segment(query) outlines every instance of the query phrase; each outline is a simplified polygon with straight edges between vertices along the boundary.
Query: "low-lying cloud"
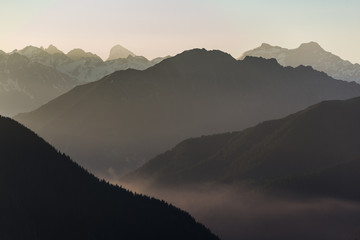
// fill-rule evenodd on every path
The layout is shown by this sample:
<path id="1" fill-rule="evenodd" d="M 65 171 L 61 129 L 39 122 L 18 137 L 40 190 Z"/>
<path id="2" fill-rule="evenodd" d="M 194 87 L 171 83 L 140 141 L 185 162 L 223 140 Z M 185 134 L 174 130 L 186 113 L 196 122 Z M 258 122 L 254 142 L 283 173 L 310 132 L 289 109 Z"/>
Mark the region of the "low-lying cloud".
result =
<path id="1" fill-rule="evenodd" d="M 284 239 L 298 240 L 319 239 L 324 239 L 328 240 L 335 239 L 350 239 L 348 240 L 360 239 L 360 203 L 348 202 L 348 201 L 324 198 L 320 199 L 304 200 L 287 200 L 279 198 L 269 197 L 259 193 L 241 191 L 228 186 L 218 186 L 210 188 L 194 187 L 190 189 L 155 189 L 147 188 L 142 185 L 124 185 L 129 189 L 164 200 L 178 207 L 187 211 L 199 221 L 224 240 L 253 239 L 275 239 L 279 240 Z"/>

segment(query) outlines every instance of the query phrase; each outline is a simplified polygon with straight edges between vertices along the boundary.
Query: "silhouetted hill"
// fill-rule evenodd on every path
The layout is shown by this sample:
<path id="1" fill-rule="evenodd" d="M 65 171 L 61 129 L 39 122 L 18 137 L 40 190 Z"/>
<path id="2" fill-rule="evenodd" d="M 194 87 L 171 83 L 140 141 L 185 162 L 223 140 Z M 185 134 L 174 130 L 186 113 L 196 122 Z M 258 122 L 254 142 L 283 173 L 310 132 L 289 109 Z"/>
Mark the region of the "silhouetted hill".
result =
<path id="1" fill-rule="evenodd" d="M 243 184 L 249 186 L 261 186 L 282 192 L 301 193 L 322 196 L 350 198 L 360 200 L 360 195 L 356 189 L 360 181 L 359 173 L 360 167 L 360 144 L 358 140 L 360 132 L 360 97 L 348 100 L 340 101 L 325 101 L 282 119 L 263 122 L 254 127 L 242 131 L 191 139 L 184 141 L 171 150 L 164 153 L 151 160 L 142 167 L 125 178 L 131 181 L 142 179 L 156 186 L 167 186 L 208 183 Z"/>
<path id="2" fill-rule="evenodd" d="M 32 240 L 59 239 L 85 239 L 89 240 L 122 239 L 218 239 L 186 213 L 161 201 L 151 198 L 134 194 L 120 187 L 111 185 L 94 177 L 76 164 L 68 157 L 58 152 L 51 146 L 33 133 L 16 122 L 0 116 L 0 141 L 1 149 L 0 172 L 0 239 L 4 240 L 25 239 Z"/>
<path id="3" fill-rule="evenodd" d="M 267 60 L 260 58 L 249 57 L 241 61 L 237 61 L 228 54 L 218 51 L 207 51 L 203 49 L 194 49 L 165 60 L 151 68 L 143 71 L 129 70 L 116 72 L 96 82 L 78 87 L 34 111 L 30 113 L 18 115 L 16 119 L 32 129 L 60 149 L 65 151 L 77 161 L 101 176 L 112 177 L 133 169 L 184 139 L 191 137 L 243 129 L 265 120 L 282 117 L 324 100 L 333 99 L 344 99 L 360 95 L 360 85 L 332 79 L 323 73 L 315 71 L 310 67 L 284 68 L 274 60 Z"/>
<path id="4" fill-rule="evenodd" d="M 263 57 L 269 59 L 274 58 L 282 65 L 296 67 L 300 65 L 311 66 L 315 69 L 326 73 L 336 79 L 340 79 L 348 81 L 353 81 L 360 82 L 360 64 L 352 64 L 351 62 L 344 60 L 333 54 L 324 50 L 317 42 L 310 42 L 301 44 L 297 49 L 288 49 L 270 45 L 265 43 L 259 47 L 245 52 L 241 58 L 242 59 L 248 56 Z"/>

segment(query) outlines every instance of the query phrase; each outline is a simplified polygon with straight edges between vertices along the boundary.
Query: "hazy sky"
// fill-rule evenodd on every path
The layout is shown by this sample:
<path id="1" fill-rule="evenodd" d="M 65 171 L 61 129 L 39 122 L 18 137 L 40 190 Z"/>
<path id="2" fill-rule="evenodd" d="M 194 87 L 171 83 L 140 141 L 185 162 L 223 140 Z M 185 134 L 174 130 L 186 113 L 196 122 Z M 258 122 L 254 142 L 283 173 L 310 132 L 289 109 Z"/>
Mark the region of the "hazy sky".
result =
<path id="1" fill-rule="evenodd" d="M 294 48 L 304 42 L 316 41 L 325 49 L 334 53 L 347 60 L 360 63 L 360 13 L 360 1 L 352 0 L 237 0 L 106 0 L 0 0 L 0 49 L 7 52 L 30 45 L 47 47 L 51 43 L 66 52 L 79 47 L 97 54 L 103 58 L 107 58 L 110 48 L 116 44 L 120 44 L 137 54 L 152 58 L 159 56 L 173 55 L 187 49 L 198 47 L 210 49 L 219 49 L 238 57 L 245 51 L 256 47 L 264 42 L 289 48 Z"/>

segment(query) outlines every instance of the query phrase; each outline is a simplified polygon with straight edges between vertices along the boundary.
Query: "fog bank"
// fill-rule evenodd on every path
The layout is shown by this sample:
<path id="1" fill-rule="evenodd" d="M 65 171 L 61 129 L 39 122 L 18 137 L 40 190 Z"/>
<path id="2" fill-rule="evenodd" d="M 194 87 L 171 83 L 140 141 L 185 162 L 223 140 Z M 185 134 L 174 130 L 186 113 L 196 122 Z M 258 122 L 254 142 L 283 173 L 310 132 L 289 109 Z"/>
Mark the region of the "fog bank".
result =
<path id="1" fill-rule="evenodd" d="M 220 186 L 214 187 L 210 190 L 206 190 L 202 187 L 194 187 L 190 190 L 182 189 L 148 189 L 139 185 L 123 185 L 126 187 L 137 192 L 145 194 L 162 199 L 188 212 L 198 220 L 209 228 L 214 233 L 224 240 L 251 239 L 290 239 L 294 240 L 301 239 L 360 239 L 360 204 L 351 202 L 333 199 L 287 200 L 266 196 L 263 194 L 251 192 L 243 192 L 227 186 Z"/>

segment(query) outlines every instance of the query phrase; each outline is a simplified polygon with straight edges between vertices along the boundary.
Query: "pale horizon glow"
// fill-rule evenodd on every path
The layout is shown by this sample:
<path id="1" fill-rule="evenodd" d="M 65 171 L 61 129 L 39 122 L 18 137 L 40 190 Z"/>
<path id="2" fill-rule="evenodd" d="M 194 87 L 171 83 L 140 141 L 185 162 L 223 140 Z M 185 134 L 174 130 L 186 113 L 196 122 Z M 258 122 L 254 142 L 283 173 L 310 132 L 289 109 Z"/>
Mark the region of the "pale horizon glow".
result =
<path id="1" fill-rule="evenodd" d="M 239 57 L 246 51 L 257 47 L 264 43 L 292 49 L 298 47 L 301 43 L 313 41 L 317 42 L 326 50 L 354 63 L 360 63 L 359 45 L 360 35 L 356 28 L 360 23 L 358 12 L 360 8 L 360 2 L 353 0 L 344 1 L 330 0 L 311 1 L 307 0 L 300 1 L 290 0 L 191 0 L 176 1 L 154 0 L 150 1 L 142 0 L 104 0 L 100 1 L 90 0 L 36 0 L 32 1 L 20 0 L 5 0 L 0 2 L 0 49 L 7 52 L 23 48 L 30 45 L 47 47 L 52 44 L 66 53 L 75 48 L 80 48 L 88 52 L 93 52 L 105 60 L 108 56 L 110 50 L 114 45 L 119 44 L 138 55 L 143 55 L 149 59 L 171 55 L 175 55 L 185 50 L 195 48 L 218 49 L 231 54 L 235 58 Z"/>

